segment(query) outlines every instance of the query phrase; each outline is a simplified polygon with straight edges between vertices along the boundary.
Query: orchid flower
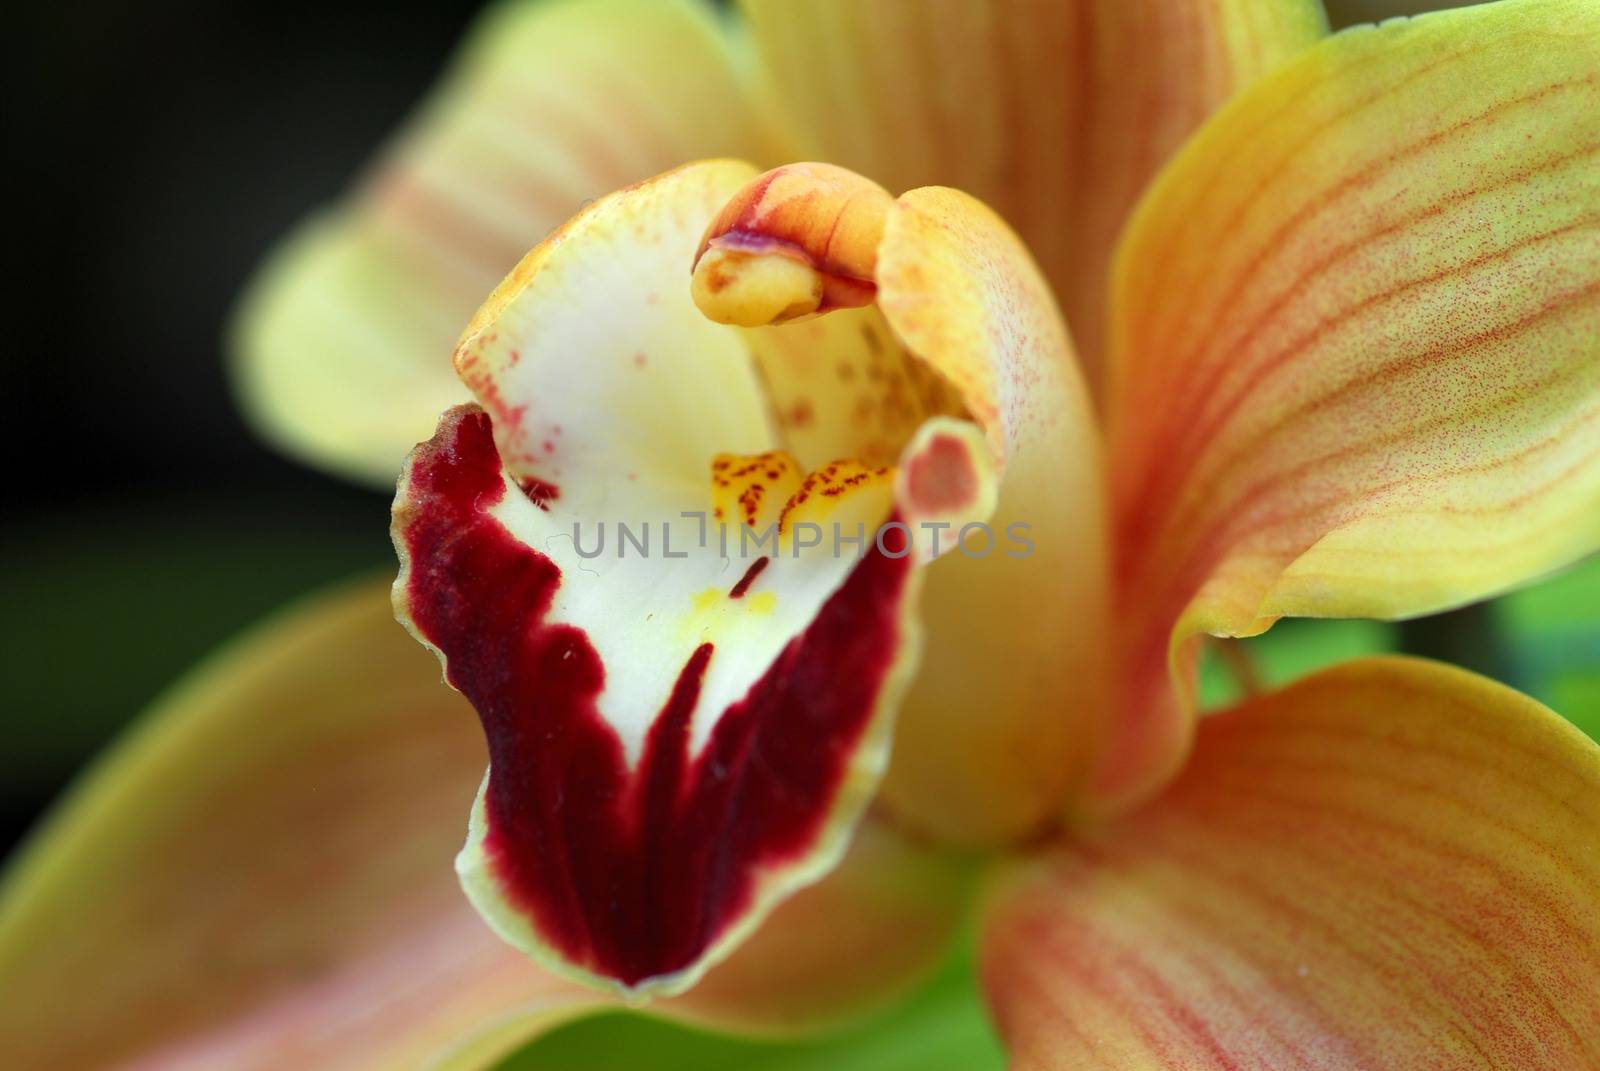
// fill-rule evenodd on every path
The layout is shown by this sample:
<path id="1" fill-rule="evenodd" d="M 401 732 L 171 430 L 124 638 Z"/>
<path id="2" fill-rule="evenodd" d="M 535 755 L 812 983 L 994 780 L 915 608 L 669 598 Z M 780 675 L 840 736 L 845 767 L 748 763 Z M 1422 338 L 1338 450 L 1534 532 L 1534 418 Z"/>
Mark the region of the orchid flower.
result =
<path id="1" fill-rule="evenodd" d="M 1253 637 L 1284 616 L 1408 617 L 1483 598 L 1576 561 L 1600 546 L 1600 10 L 1588 0 L 1514 0 L 1320 37 L 1319 13 L 1299 3 L 1009 5 L 747 4 L 746 38 L 687 5 L 595 2 L 508 9 L 488 24 L 462 73 L 350 209 L 300 234 L 267 273 L 241 321 L 242 377 L 261 425 L 299 454 L 352 476 L 393 477 L 397 580 L 356 586 L 291 612 L 204 667 L 54 818 L 10 877 L 0 915 L 0 1036 L 23 1067 L 482 1067 L 562 1022 L 618 1004 L 724 1031 L 793 1035 L 840 1024 L 907 993 L 975 920 L 979 980 L 1014 1068 L 1600 1067 L 1600 747 L 1536 701 L 1463 670 L 1404 657 L 1355 660 L 1198 719 L 1193 684 L 1204 637 Z M 774 533 L 754 556 L 697 537 L 697 516 L 719 531 Z M 802 526 L 867 534 L 847 551 L 802 539 Z M 588 553 L 603 524 L 656 542 Z"/>

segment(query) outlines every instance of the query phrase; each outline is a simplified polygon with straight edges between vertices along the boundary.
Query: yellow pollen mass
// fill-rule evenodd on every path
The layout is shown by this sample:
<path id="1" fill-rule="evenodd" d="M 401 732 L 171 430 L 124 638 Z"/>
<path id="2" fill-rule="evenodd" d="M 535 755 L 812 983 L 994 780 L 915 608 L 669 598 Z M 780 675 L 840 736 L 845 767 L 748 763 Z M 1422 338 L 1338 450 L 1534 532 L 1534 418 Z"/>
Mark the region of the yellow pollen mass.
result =
<path id="1" fill-rule="evenodd" d="M 745 327 L 756 327 L 786 322 L 816 312 L 824 297 L 824 277 L 804 259 L 774 249 L 747 249 L 711 244 L 695 265 L 691 286 L 693 300 L 704 315 L 715 322 Z"/>

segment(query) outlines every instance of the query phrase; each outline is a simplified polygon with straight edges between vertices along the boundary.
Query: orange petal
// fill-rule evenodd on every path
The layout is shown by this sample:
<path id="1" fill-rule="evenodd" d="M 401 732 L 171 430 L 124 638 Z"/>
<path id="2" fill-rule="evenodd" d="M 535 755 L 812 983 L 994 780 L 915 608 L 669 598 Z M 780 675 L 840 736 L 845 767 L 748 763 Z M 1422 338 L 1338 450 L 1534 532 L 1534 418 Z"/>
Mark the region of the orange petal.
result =
<path id="1" fill-rule="evenodd" d="M 1196 754 L 1180 779 L 1156 802 L 1080 845 L 1064 845 L 1000 883 L 988 908 L 983 957 L 986 986 L 1017 1071 L 1051 1068 L 1186 1069 L 1293 1068 L 1315 1071 L 1405 1068 L 1577 1069 L 1600 1066 L 1600 855 L 1600 748 L 1547 709 L 1507 688 L 1451 667 L 1386 658 L 1346 665 L 1202 722 Z"/>
<path id="2" fill-rule="evenodd" d="M 452 343 L 478 304 L 523 254 L 587 200 L 691 159 L 724 154 L 760 159 L 776 154 L 764 119 L 749 100 L 731 47 L 712 13 L 699 3 L 656 0 L 549 0 L 501 5 L 479 23 L 447 80 L 341 209 L 309 222 L 279 249 L 247 294 L 234 327 L 235 373 L 245 411 L 263 434 L 295 457 L 351 478 L 389 488 L 409 447 L 428 436 L 440 411 L 465 398 L 448 365 Z"/>
<path id="3" fill-rule="evenodd" d="M 394 623 L 386 585 L 373 582 L 313 601 L 267 624 L 206 665 L 151 712 L 148 721 L 60 807 L 13 865 L 0 889 L 0 1027 L 7 1067 L 278 1068 L 373 1068 L 486 1065 L 542 1029 L 601 1004 L 603 998 L 541 971 L 493 935 L 463 897 L 450 865 L 485 758 L 471 708 L 439 682 L 437 663 Z M 668 1017 L 749 1031 L 790 1033 L 849 1018 L 904 991 L 930 969 L 965 913 L 967 868 L 869 819 L 835 873 L 784 903 L 765 927 L 686 996 L 657 1006 Z"/>
<path id="4" fill-rule="evenodd" d="M 1192 659 L 1182 642 L 1192 634 L 1254 635 L 1281 615 L 1401 617 L 1458 605 L 1544 573 L 1600 546 L 1600 43 L 1600 10 L 1582 1 L 1534 0 L 1441 13 L 1344 32 L 1265 78 L 1215 118 L 1163 175 L 1128 230 L 1117 275 L 1111 428 L 1119 591 L 1134 710 L 1102 773 L 1102 793 L 1114 800 L 1140 795 L 1171 773 L 1190 737 L 1189 715 L 1165 683 L 1169 636 L 1180 677 Z"/>
<path id="5" fill-rule="evenodd" d="M 1232 93 L 1324 32 L 1320 5 L 1309 0 L 1081 0 L 1071 3 L 892 0 L 834 0 L 801 4 L 778 0 L 743 0 L 780 106 L 799 129 L 803 154 L 849 167 L 895 191 L 935 183 L 968 191 L 999 211 L 1022 234 L 1060 295 L 1082 358 L 1097 380 L 1107 264 L 1123 220 L 1150 177 L 1190 132 Z"/>
<path id="6" fill-rule="evenodd" d="M 592 1002 L 589 996 L 532 968 L 489 934 L 459 894 L 449 862 L 461 838 L 460 817 L 481 772 L 482 748 L 469 707 L 437 683 L 437 666 L 393 623 L 384 586 L 371 582 L 292 611 L 214 659 L 154 710 L 148 723 L 48 821 L 8 877 L 0 904 L 0 1032 L 12 1067 L 89 1067 L 135 1060 L 146 1066 L 213 1068 L 414 1066 L 512 1011 L 554 1019 Z"/>
<path id="7" fill-rule="evenodd" d="M 906 703 L 884 792 L 890 803 L 917 823 L 953 839 L 983 843 L 1029 835 L 1053 819 L 1084 778 L 1105 706 L 1103 688 L 1106 555 L 1099 441 L 1083 381 L 1049 289 L 1020 241 L 991 210 L 963 192 L 930 187 L 904 193 L 889 211 L 877 265 L 878 307 L 900 343 L 948 381 L 981 428 L 1000 475 L 997 500 L 985 516 L 993 541 L 944 556 L 929 567 L 924 597 L 925 658 Z M 914 489 L 918 474 L 913 468 L 905 480 Z"/>

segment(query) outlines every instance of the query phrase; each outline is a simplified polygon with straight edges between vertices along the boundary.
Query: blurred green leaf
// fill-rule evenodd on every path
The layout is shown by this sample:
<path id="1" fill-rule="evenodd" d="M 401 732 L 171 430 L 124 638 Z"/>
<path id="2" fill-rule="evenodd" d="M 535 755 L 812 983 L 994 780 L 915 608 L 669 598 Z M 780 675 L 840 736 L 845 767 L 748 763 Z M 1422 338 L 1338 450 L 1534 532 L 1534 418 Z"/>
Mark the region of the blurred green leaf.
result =
<path id="1" fill-rule="evenodd" d="M 664 1022 L 641 1015 L 618 1011 L 580 1020 L 550 1033 L 501 1063 L 498 1071 L 987 1071 L 1005 1068 L 1004 1056 L 984 1011 L 970 954 L 963 954 L 916 996 L 860 1026 L 819 1039 L 781 1042 L 736 1039 Z"/>
<path id="2" fill-rule="evenodd" d="M 1545 581 L 1505 597 L 1498 603 L 1519 685 L 1600 741 L 1600 555 Z"/>
<path id="3" fill-rule="evenodd" d="M 1592 637 L 1600 633 L 1600 556 L 1595 556 L 1541 582 L 1506 596 L 1499 601 L 1508 623 L 1513 629 L 1537 634 L 1561 631 L 1585 632 Z M 1600 648 L 1591 648 L 1587 654 L 1593 659 L 1600 660 Z"/>
<path id="4" fill-rule="evenodd" d="M 1390 623 L 1362 620 L 1284 619 L 1263 635 L 1240 642 L 1265 688 L 1276 688 L 1329 665 L 1395 650 L 1397 643 L 1396 627 Z M 1242 697 L 1239 683 L 1214 649 L 1207 649 L 1201 661 L 1199 693 L 1201 708 L 1209 711 L 1231 703 Z"/>
<path id="5" fill-rule="evenodd" d="M 1489 603 L 1489 614 L 1480 616 L 1491 632 L 1505 681 L 1545 703 L 1600 741 L 1600 559 L 1599 555 L 1543 581 Z M 1369 621 L 1289 619 L 1279 623 L 1265 634 L 1241 643 L 1264 687 L 1275 687 L 1337 662 L 1399 649 L 1399 631 L 1395 624 Z M 1200 699 L 1203 709 L 1212 710 L 1236 701 L 1242 693 L 1232 671 L 1214 649 L 1208 649 L 1201 660 Z"/>

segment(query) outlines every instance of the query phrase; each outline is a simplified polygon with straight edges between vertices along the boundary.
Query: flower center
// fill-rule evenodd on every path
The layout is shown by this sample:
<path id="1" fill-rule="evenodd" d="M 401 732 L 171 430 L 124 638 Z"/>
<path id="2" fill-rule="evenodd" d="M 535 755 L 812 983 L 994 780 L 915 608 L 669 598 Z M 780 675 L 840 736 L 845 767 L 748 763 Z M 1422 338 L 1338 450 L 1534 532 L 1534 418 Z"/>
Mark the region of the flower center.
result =
<path id="1" fill-rule="evenodd" d="M 917 429 L 934 416 L 967 417 L 958 395 L 940 375 L 900 345 L 875 305 L 877 254 L 893 199 L 884 189 L 854 173 L 831 165 L 811 163 L 778 168 L 751 181 L 723 206 L 704 233 L 693 266 L 691 292 L 696 307 L 711 321 L 743 328 L 783 449 L 752 456 L 718 455 L 711 468 L 715 519 L 759 531 L 772 527 L 784 545 L 807 525 L 828 535 L 864 524 L 869 532 L 889 515 L 897 460 Z"/>
<path id="2" fill-rule="evenodd" d="M 701 312 L 715 322 L 746 327 L 780 324 L 835 309 L 869 306 L 876 296 L 875 278 L 877 251 L 892 198 L 882 187 L 850 171 L 825 163 L 794 164 L 766 173 L 740 191 L 713 220 L 702 240 L 693 268 L 692 295 Z"/>

